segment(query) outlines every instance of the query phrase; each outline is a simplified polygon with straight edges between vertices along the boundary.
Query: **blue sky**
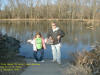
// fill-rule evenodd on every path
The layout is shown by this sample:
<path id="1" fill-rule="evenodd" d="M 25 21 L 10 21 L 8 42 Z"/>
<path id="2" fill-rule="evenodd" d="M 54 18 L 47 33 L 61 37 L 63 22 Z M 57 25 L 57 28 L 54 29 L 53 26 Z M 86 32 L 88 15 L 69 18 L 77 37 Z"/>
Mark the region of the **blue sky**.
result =
<path id="1" fill-rule="evenodd" d="M 7 6 L 7 0 L 1 0 L 1 5 L 2 3 L 1 9 L 3 9 L 6 4 Z"/>
<path id="2" fill-rule="evenodd" d="M 9 0 L 1 0 L 1 5 L 2 3 L 1 9 L 4 9 L 5 5 L 7 5 Z M 53 5 L 56 1 L 57 0 L 52 0 Z M 45 0 L 40 0 L 43 1 Z M 37 0 L 33 0 L 35 1 Z"/>

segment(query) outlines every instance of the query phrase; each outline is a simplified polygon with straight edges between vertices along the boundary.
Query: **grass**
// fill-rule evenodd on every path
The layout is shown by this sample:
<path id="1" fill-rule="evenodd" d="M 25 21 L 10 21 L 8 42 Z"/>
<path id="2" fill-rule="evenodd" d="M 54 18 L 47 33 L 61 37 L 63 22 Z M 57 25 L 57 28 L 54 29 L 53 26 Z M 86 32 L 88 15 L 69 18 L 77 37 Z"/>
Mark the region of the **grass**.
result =
<path id="1" fill-rule="evenodd" d="M 76 65 L 68 64 L 68 65 L 64 70 L 64 75 L 92 75 L 91 70 L 90 68 L 81 66 L 82 65 Z"/>
<path id="2" fill-rule="evenodd" d="M 64 71 L 65 75 L 100 75 L 100 45 L 96 45 L 91 51 L 84 50 L 80 52 L 81 51 L 79 51 L 72 53 L 71 54 L 71 55 L 73 59 L 73 63 L 72 64 L 68 64 L 65 69 Z"/>

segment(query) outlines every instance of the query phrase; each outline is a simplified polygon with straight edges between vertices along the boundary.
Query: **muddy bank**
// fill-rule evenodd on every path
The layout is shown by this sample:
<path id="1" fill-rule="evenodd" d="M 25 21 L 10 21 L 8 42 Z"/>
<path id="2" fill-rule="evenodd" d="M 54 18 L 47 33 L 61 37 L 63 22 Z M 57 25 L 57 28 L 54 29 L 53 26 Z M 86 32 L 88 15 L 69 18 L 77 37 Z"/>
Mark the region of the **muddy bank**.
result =
<path id="1" fill-rule="evenodd" d="M 2 35 L 2 33 L 0 33 L 0 75 L 18 75 L 23 71 L 26 66 L 27 68 L 27 66 L 23 64 L 26 64 L 26 61 L 23 59 L 25 58 L 19 55 L 17 54 L 19 54 L 20 42 L 21 41 L 19 41 L 14 38 L 7 35 L 8 34 Z M 23 65 L 18 65 L 21 64 Z"/>

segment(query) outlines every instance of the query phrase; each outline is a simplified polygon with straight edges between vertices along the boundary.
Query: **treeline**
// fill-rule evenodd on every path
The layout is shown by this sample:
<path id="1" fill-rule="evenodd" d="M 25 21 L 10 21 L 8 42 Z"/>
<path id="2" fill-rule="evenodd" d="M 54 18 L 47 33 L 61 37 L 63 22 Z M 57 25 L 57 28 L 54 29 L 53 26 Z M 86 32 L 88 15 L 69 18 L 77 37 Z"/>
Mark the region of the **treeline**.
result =
<path id="1" fill-rule="evenodd" d="M 0 19 L 23 19 L 21 18 L 27 19 L 25 18 L 44 19 L 50 18 L 53 19 L 51 18 L 55 19 L 53 18 L 62 19 L 100 19 L 100 0 L 5 0 L 0 0 Z M 2 8 L 3 4 L 4 1 L 6 1 L 7 4 Z"/>

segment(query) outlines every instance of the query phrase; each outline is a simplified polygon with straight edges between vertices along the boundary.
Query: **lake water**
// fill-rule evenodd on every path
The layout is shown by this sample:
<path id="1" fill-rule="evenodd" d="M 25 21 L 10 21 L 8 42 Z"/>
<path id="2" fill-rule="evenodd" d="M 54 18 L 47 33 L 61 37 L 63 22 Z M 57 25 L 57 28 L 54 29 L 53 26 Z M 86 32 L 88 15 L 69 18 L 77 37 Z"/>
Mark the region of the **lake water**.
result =
<path id="1" fill-rule="evenodd" d="M 64 21 L 56 21 L 57 25 L 65 32 L 65 36 L 62 40 L 62 46 L 61 48 L 62 58 L 66 58 L 69 57 L 71 52 L 80 51 L 84 50 L 82 49 L 91 50 L 91 45 L 93 45 L 97 42 L 100 42 L 100 23 L 95 22 L 95 23 L 84 22 L 80 22 Z M 33 57 L 33 52 L 32 45 L 28 43 L 27 42 L 28 39 L 32 39 L 35 33 L 37 32 L 41 32 L 44 37 L 46 38 L 46 33 L 47 35 L 48 28 L 50 28 L 50 22 L 52 21 L 24 21 L 26 22 L 22 21 L 16 21 L 10 22 L 1 21 L 0 24 L 0 31 L 4 34 L 6 34 L 7 32 L 8 36 L 16 37 L 15 38 L 21 41 L 21 45 L 20 52 L 21 55 L 27 57 Z M 47 58 L 52 58 L 51 48 L 50 45 L 47 45 L 47 50 L 46 48 L 44 57 Z"/>

